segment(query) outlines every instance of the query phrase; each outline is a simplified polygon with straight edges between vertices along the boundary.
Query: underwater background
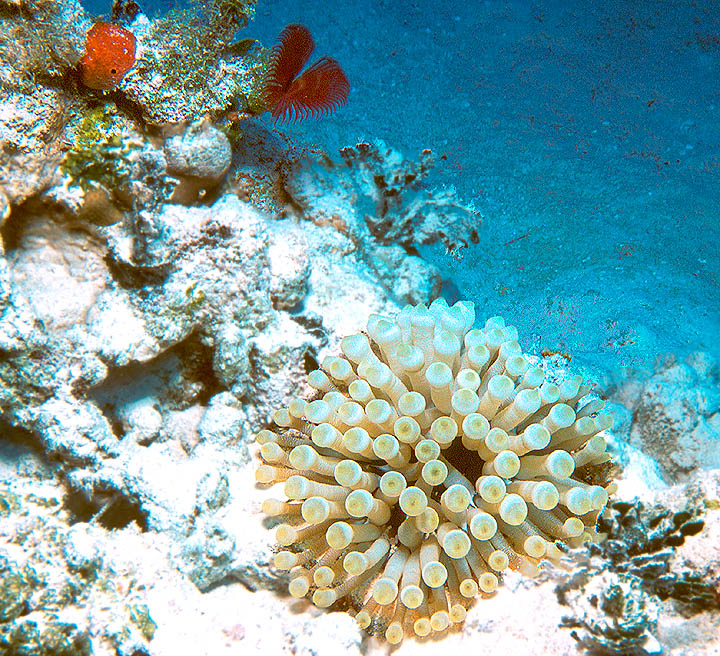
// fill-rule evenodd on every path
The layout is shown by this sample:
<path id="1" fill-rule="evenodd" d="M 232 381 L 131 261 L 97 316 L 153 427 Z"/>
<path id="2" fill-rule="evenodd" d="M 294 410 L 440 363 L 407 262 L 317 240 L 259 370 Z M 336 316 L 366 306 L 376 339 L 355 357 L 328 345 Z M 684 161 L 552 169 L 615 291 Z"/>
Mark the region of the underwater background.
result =
<path id="1" fill-rule="evenodd" d="M 325 50 L 343 62 L 353 86 L 348 105 L 322 125 L 320 134 L 310 121 L 297 129 L 298 137 L 317 140 L 331 148 L 361 138 L 381 137 L 410 156 L 425 147 L 448 157 L 436 175 L 446 184 L 453 184 L 487 216 L 479 241 L 456 260 L 434 250 L 432 260 L 443 271 L 448 299 L 471 298 L 489 314 L 509 315 L 524 335 L 533 335 L 532 347 L 565 350 L 607 367 L 651 364 L 659 353 L 706 349 L 720 354 L 720 96 L 720 6 L 709 2 L 358 2 L 336 4 L 333 13 L 318 12 L 316 2 L 262 3 L 251 27 L 266 42 L 284 21 L 309 24 Z"/>
<path id="2" fill-rule="evenodd" d="M 443 158 L 433 175 L 435 183 L 453 185 L 486 216 L 479 242 L 452 259 L 440 248 L 425 253 L 442 272 L 447 299 L 472 298 L 486 313 L 506 316 L 532 339 L 532 347 L 566 351 L 615 374 L 622 366 L 651 366 L 658 355 L 704 349 L 720 355 L 720 6 L 714 1 L 553 2 L 336 2 L 330 11 L 309 0 L 261 2 L 245 33 L 270 45 L 288 22 L 308 25 L 316 40 L 316 54 L 329 54 L 343 65 L 353 87 L 347 105 L 331 116 L 290 125 L 286 130 L 297 140 L 320 145 L 332 154 L 344 145 L 381 138 L 410 158 L 426 147 Z M 145 3 L 145 10 L 165 11 L 169 3 Z M 107 3 L 86 2 L 89 11 L 107 11 Z"/>
<path id="3" fill-rule="evenodd" d="M 0 656 L 144 656 L 250 654 L 381 656 L 405 638 L 396 655 L 431 656 L 462 649 L 497 654 L 718 656 L 720 650 L 720 52 L 719 1 L 559 2 L 177 0 L 0 0 Z M 272 49 L 287 25 L 307 26 L 316 44 L 309 61 L 332 56 L 350 80 L 349 98 L 331 94 L 333 112 L 303 120 L 273 122 L 267 84 L 279 67 Z M 408 572 L 420 562 L 421 544 L 436 571 L 448 564 L 447 588 L 422 584 L 432 605 L 375 604 L 369 587 L 341 588 L 405 552 Z M 451 382 L 435 385 L 401 362 L 388 333 L 416 348 L 428 315 L 436 335 L 422 357 L 450 363 Z M 374 357 L 398 375 L 422 408 L 402 404 L 367 362 Z M 389 473 L 434 512 L 413 515 L 379 483 Z M 403 446 L 402 431 L 369 403 L 387 399 L 396 415 L 424 422 Z M 331 511 L 368 540 L 344 543 L 324 525 Z M 477 558 L 462 600 L 460 556 L 471 533 Z M 476 401 L 474 425 L 434 387 Z M 488 478 L 513 513 L 481 495 Z M 472 518 L 481 515 L 496 544 L 473 534 Z M 432 485 L 422 464 L 451 464 Z M 354 493 L 368 508 L 355 515 L 343 504 Z M 468 482 L 451 500 L 449 480 Z M 440 418 L 457 433 L 431 432 Z M 487 392 L 500 377 L 507 396 Z"/>

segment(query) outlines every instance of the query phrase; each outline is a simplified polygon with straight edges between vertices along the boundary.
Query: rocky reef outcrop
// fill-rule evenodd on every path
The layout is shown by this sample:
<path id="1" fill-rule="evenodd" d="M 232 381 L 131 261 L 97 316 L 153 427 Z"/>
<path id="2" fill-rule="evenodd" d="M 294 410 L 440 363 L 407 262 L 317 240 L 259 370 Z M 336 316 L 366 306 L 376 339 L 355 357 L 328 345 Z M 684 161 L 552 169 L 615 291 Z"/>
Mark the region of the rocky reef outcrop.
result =
<path id="1" fill-rule="evenodd" d="M 77 1 L 0 0 L 0 567 L 0 652 L 31 654 L 116 654 L 231 653 L 239 648 L 276 653 L 361 653 L 361 637 L 352 619 L 287 605 L 275 592 L 287 588 L 287 575 L 272 566 L 272 535 L 262 523 L 261 496 L 254 483 L 255 434 L 290 395 L 306 392 L 306 374 L 338 347 L 340 336 L 360 331 L 368 313 L 394 314 L 404 303 L 429 303 L 440 291 L 440 275 L 418 252 L 419 245 L 440 241 L 454 255 L 476 238 L 481 217 L 450 188 L 432 188 L 427 174 L 433 158 L 425 151 L 413 162 L 383 143 L 356 144 L 335 156 L 298 143 L 259 119 L 268 49 L 242 36 L 255 3 L 230 0 L 203 0 L 156 19 L 137 13 L 119 18 L 138 40 L 137 63 L 115 88 L 104 91 L 83 87 L 77 68 L 92 20 Z M 516 606 L 554 598 L 549 581 L 509 584 L 450 641 L 485 631 L 501 649 L 513 630 L 502 616 L 522 617 Z M 698 441 L 717 414 L 707 373 L 698 373 L 707 402 L 693 416 Z M 571 637 L 557 632 L 554 653 L 575 653 Z M 633 444 L 652 453 L 641 424 L 633 427 Z M 564 611 L 547 601 L 547 621 L 555 627 Z M 632 468 L 620 439 L 609 448 Z M 653 404 L 640 402 L 638 407 L 672 406 L 672 393 Z M 691 540 L 698 544 L 714 533 L 707 527 Z M 669 372 L 659 372 L 659 385 L 674 384 Z M 699 468 L 675 462 L 689 478 Z M 561 366 L 548 357 L 542 364 L 550 371 Z M 663 616 L 661 611 L 656 637 L 663 642 Z"/>

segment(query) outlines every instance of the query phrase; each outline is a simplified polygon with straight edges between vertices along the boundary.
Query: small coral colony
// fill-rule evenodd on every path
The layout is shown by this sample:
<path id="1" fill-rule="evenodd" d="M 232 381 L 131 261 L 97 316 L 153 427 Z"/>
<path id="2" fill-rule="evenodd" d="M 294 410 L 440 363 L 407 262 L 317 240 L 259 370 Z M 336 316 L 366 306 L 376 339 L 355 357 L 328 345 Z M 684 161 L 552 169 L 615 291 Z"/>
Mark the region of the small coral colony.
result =
<path id="1" fill-rule="evenodd" d="M 104 22 L 99 22 L 94 24 L 87 34 L 85 52 L 79 63 L 78 68 L 82 82 L 89 88 L 99 90 L 108 90 L 117 86 L 125 75 L 135 63 L 136 39 L 130 31 L 118 25 Z"/>
<path id="2" fill-rule="evenodd" d="M 302 120 L 308 117 L 330 113 L 346 103 L 350 89 L 349 81 L 337 61 L 329 57 L 321 57 L 301 73 L 314 49 L 314 41 L 308 29 L 304 25 L 293 24 L 287 26 L 280 34 L 278 45 L 274 47 L 265 82 L 265 106 L 272 114 L 274 120 Z M 83 84 L 90 89 L 101 90 L 110 90 L 116 87 L 135 63 L 136 49 L 136 39 L 129 30 L 119 25 L 105 22 L 96 22 L 87 33 L 85 52 L 78 65 L 78 73 Z"/>
<path id="3" fill-rule="evenodd" d="M 542 560 L 559 561 L 565 547 L 597 540 L 596 521 L 615 485 L 606 480 L 611 466 L 602 433 L 613 421 L 578 375 L 555 384 L 521 352 L 516 329 L 498 317 L 490 318 L 482 329 L 474 329 L 474 304 L 461 301 L 450 307 L 440 298 L 429 306 L 407 306 L 394 318 L 370 315 L 366 332 L 344 337 L 340 356 L 327 358 L 306 378 L 313 395 L 295 399 L 274 414 L 274 426 L 256 435 L 263 461 L 255 477 L 263 485 L 283 484 L 285 499 L 266 499 L 262 510 L 277 520 L 275 567 L 289 571 L 289 592 L 297 598 L 309 595 L 315 605 L 327 608 L 340 601 L 353 612 L 360 626 L 394 644 L 409 636 L 426 636 L 463 622 L 472 599 L 494 592 L 504 571 L 511 569 L 533 577 Z"/>

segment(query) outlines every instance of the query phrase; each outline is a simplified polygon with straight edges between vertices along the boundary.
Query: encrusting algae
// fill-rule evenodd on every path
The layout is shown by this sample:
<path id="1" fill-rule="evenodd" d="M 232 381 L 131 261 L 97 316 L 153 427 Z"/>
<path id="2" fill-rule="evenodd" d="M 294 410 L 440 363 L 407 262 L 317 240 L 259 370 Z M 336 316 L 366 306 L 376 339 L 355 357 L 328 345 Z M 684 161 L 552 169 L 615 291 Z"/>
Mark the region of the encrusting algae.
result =
<path id="1" fill-rule="evenodd" d="M 450 307 L 440 298 L 429 306 L 407 306 L 393 319 L 371 314 L 366 332 L 347 336 L 341 342 L 342 357 L 329 357 L 307 379 L 315 394 L 307 401 L 297 398 L 274 414 L 275 428 L 256 435 L 263 463 L 255 474 L 260 484 L 284 483 L 285 500 L 267 499 L 263 512 L 279 519 L 275 567 L 289 571 L 289 591 L 295 598 L 310 595 L 314 604 L 323 608 L 347 598 L 359 625 L 395 644 L 411 635 L 423 637 L 462 622 L 474 597 L 494 592 L 507 568 L 534 577 L 542 560 L 559 561 L 563 542 L 573 546 L 599 539 L 594 524 L 615 486 L 606 481 L 610 458 L 602 432 L 613 424 L 601 400 L 587 397 L 591 388 L 575 375 L 556 386 L 522 354 L 516 329 L 495 316 L 481 329 L 472 329 L 475 319 L 474 304 L 461 301 Z"/>
<path id="2" fill-rule="evenodd" d="M 136 145 L 126 139 L 127 127 L 126 122 L 117 111 L 113 103 L 109 102 L 87 110 L 78 126 L 71 127 L 72 147 L 65 153 L 60 169 L 67 174 L 73 184 L 77 184 L 85 190 L 101 186 L 109 191 L 119 189 L 130 180 L 130 169 L 125 157 Z"/>

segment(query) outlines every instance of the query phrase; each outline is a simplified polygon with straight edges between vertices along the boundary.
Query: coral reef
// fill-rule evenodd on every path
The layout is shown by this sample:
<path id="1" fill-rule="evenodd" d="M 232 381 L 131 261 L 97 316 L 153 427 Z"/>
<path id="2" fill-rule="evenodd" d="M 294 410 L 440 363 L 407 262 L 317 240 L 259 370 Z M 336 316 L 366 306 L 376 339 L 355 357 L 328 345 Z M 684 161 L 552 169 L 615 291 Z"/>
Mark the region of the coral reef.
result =
<path id="1" fill-rule="evenodd" d="M 85 523 L 68 524 L 68 513 L 63 508 L 63 490 L 47 483 L 41 488 L 31 479 L 16 478 L 12 483 L 0 482 L 0 514 L 2 521 L 0 556 L 0 652 L 7 654 L 70 656 L 113 652 L 124 654 L 142 652 L 153 636 L 156 627 L 141 589 L 124 587 L 133 576 L 132 570 L 105 552 L 105 529 Z"/>
<path id="2" fill-rule="evenodd" d="M 268 131 L 253 131 L 256 121 L 243 121 L 232 142 L 206 118 L 162 132 L 162 142 L 114 95 L 71 100 L 58 128 L 63 139 L 53 139 L 53 158 L 28 139 L 45 139 L 46 109 L 35 92 L 15 95 L 10 102 L 22 103 L 21 122 L 2 125 L 17 142 L 3 193 L 3 256 L 0 260 L 0 348 L 1 406 L 7 421 L 34 434 L 45 449 L 67 465 L 68 484 L 99 508 L 113 498 L 130 507 L 147 526 L 187 536 L 190 498 L 179 504 L 147 470 L 127 465 L 138 448 L 154 452 L 159 461 L 176 459 L 175 444 L 187 455 L 205 442 L 216 441 L 219 449 L 237 442 L 235 458 L 247 458 L 243 438 L 301 381 L 306 369 L 335 335 L 358 329 L 357 318 L 336 309 L 337 297 L 384 312 L 395 310 L 393 295 L 377 283 L 377 274 L 356 254 L 357 246 L 335 225 L 320 226 L 279 215 L 265 216 L 227 192 L 244 161 L 254 177 L 263 176 L 263 166 L 293 174 L 287 150 L 302 151 L 281 138 L 282 147 L 257 160 L 242 159 L 250 142 L 267 143 Z M 429 301 L 431 277 L 420 260 L 387 246 L 397 298 Z M 210 574 L 190 575 L 204 587 L 233 566 L 234 558 L 214 559 Z M 186 476 L 197 483 L 208 473 L 209 464 Z M 28 162 L 42 166 L 47 175 L 32 177 Z M 201 560 L 196 546 L 184 551 L 187 560 Z M 127 377 L 144 381 L 138 386 L 119 384 Z M 222 542 L 232 554 L 238 551 L 232 538 Z M 59 99 L 63 92 L 47 87 L 48 98 Z M 211 431 L 208 416 L 226 427 Z M 192 538 L 210 550 L 211 539 Z M 139 56 L 144 37 L 138 29 Z M 198 528 L 197 535 L 216 535 Z"/>
<path id="3" fill-rule="evenodd" d="M 502 572 L 509 568 L 534 576 L 542 559 L 559 561 L 563 555 L 557 539 L 574 544 L 598 539 L 594 523 L 608 500 L 608 455 L 602 432 L 612 424 L 600 400 L 588 397 L 590 388 L 576 375 L 557 385 L 522 354 L 515 329 L 498 317 L 488 320 L 483 330 L 471 329 L 476 317 L 472 303 L 458 302 L 451 308 L 441 299 L 427 306 L 406 306 L 394 320 L 371 314 L 366 333 L 350 334 L 341 341 L 342 357 L 326 357 L 321 368 L 308 374 L 308 384 L 317 391 L 308 401 L 297 397 L 273 415 L 275 428 L 257 433 L 263 463 L 255 475 L 260 484 L 283 483 L 288 500 L 268 499 L 262 509 L 283 521 L 275 528 L 279 549 L 274 566 L 290 571 L 289 592 L 296 597 L 311 596 L 313 603 L 323 609 L 347 598 L 361 627 L 383 635 L 394 645 L 410 634 L 423 637 L 462 622 L 473 597 L 495 591 Z"/>
<path id="4" fill-rule="evenodd" d="M 269 53 L 251 41 L 233 41 L 236 33 L 246 26 L 254 12 L 255 0 L 196 0 L 151 22 L 140 17 L 131 25 L 141 44 L 136 64 L 124 79 L 121 87 L 126 96 L 140 106 L 145 120 L 155 125 L 195 120 L 207 115 L 217 115 L 233 106 L 240 111 L 263 109 L 263 76 L 269 62 Z"/>
<path id="5" fill-rule="evenodd" d="M 641 381 L 631 377 L 613 392 L 613 400 L 625 407 L 632 416 L 632 423 L 628 438 L 629 443 L 655 459 L 666 482 L 672 483 L 691 479 L 701 469 L 717 468 L 720 464 L 720 454 L 715 446 L 720 428 L 720 370 L 709 354 L 697 353 L 690 355 L 684 362 L 672 357 L 659 364 L 652 376 Z"/>
<path id="6" fill-rule="evenodd" d="M 231 572 L 250 570 L 254 579 L 264 579 L 258 567 L 237 565 L 244 547 L 225 518 L 232 503 L 219 509 L 206 505 L 194 516 L 195 490 L 222 462 L 222 469 L 239 468 L 232 480 L 241 475 L 251 427 L 260 427 L 269 413 L 302 382 L 306 370 L 335 335 L 359 329 L 357 317 L 337 309 L 335 300 L 344 297 L 351 306 L 365 303 L 379 311 L 393 311 L 394 303 L 361 264 L 343 256 L 345 247 L 335 230 L 266 217 L 232 195 L 223 195 L 211 206 L 150 205 L 131 220 L 79 230 L 63 210 L 43 205 L 13 216 L 5 256 L 0 259 L 1 318 L 0 402 L 5 420 L 32 433 L 44 450 L 64 465 L 67 484 L 91 506 L 119 505 L 150 530 L 172 532 L 180 542 L 192 542 L 178 551 L 177 565 L 203 588 Z M 188 491 L 181 494 L 163 472 L 175 471 Z"/>
<path id="7" fill-rule="evenodd" d="M 233 110 L 244 112 L 263 107 L 262 81 L 268 61 L 267 52 L 248 41 L 233 42 L 236 33 L 245 26 L 254 9 L 253 1 L 221 0 L 199 0 L 154 21 L 138 13 L 128 28 L 98 22 L 84 42 L 91 24 L 79 2 L 47 1 L 28 5 L 23 11 L 4 11 L 0 21 L 0 85 L 5 92 L 0 102 L 0 196 L 11 208 L 54 186 L 78 184 L 85 192 L 68 202 L 82 207 L 89 187 L 86 212 L 96 218 L 105 213 L 117 216 L 117 204 L 126 207 L 147 203 L 153 185 L 143 185 L 142 189 L 124 189 L 129 168 L 136 167 L 134 178 L 140 182 L 144 169 L 155 178 L 163 192 L 169 176 L 152 143 L 147 124 L 188 123 Z M 123 77 L 129 65 L 129 51 L 122 62 L 113 48 L 118 34 L 137 40 L 137 64 Z M 123 40 L 119 50 L 130 48 Z M 60 169 L 71 179 L 62 180 Z"/>
<path id="8" fill-rule="evenodd" d="M 290 397 L 317 394 L 318 364 L 342 347 L 341 336 L 361 332 L 368 312 L 392 317 L 404 303 L 428 303 L 440 293 L 440 274 L 419 255 L 418 245 L 439 242 L 455 255 L 476 238 L 480 216 L 449 188 L 431 188 L 431 153 L 413 163 L 380 142 L 343 149 L 336 163 L 320 149 L 300 144 L 250 115 L 266 109 L 263 84 L 273 53 L 242 33 L 255 4 L 244 0 L 198 0 L 156 19 L 143 15 L 135 2 L 114 2 L 113 19 L 135 37 L 137 64 L 114 86 L 96 90 L 82 84 L 86 36 L 93 23 L 77 0 L 0 0 L 0 653 L 124 656 L 247 652 L 337 654 L 387 650 L 383 640 L 366 641 L 354 618 L 280 596 L 294 574 L 273 567 L 271 519 L 261 522 L 264 490 L 255 485 L 252 438 Z M 661 599 L 655 637 L 671 651 L 684 635 L 696 654 L 711 654 L 718 631 L 713 582 L 720 577 L 718 487 L 682 488 L 673 503 L 656 499 L 626 510 L 615 504 L 600 525 L 612 535 L 586 558 L 615 581 L 640 580 L 632 593 Z M 532 580 L 508 570 L 474 571 L 483 557 L 464 556 L 469 571 L 443 551 L 464 541 L 447 523 L 454 522 L 475 548 L 476 538 L 448 508 L 454 497 L 433 490 L 426 501 L 442 520 L 422 552 L 446 569 L 452 601 L 443 613 L 433 605 L 434 628 L 467 614 L 469 620 L 444 636 L 452 649 L 482 633 L 489 650 L 508 651 L 529 640 L 564 656 L 576 651 L 569 631 L 546 632 L 565 613 L 595 623 L 591 612 L 581 613 L 582 593 L 568 588 L 571 607 L 557 605 L 548 561 Z M 667 476 L 697 479 L 714 463 L 711 435 L 715 429 L 717 372 L 698 354 L 686 363 L 666 363 L 650 384 L 640 380 L 616 391 L 614 409 L 633 444 L 657 456 Z M 532 571 L 541 542 L 521 543 L 494 506 L 488 512 L 510 544 L 507 563 Z M 524 359 L 545 371 L 544 391 L 573 384 L 562 358 Z M 395 537 L 407 529 L 399 504 L 393 506 L 386 534 L 389 561 L 403 556 Z M 623 440 L 607 439 L 636 480 L 645 475 Z M 462 594 L 491 589 L 502 576 L 504 583 L 482 611 Z M 459 438 L 436 459 L 464 472 Z M 351 454 L 371 475 L 386 475 L 378 461 Z M 580 469 L 573 480 L 590 485 L 606 482 Z M 546 556 L 562 567 L 558 545 L 547 539 Z M 348 567 L 357 567 L 363 543 L 352 543 Z M 359 586 L 347 601 L 357 610 L 365 600 Z M 472 482 L 491 464 L 475 457 Z M 372 627 L 382 632 L 393 619 L 388 611 Z M 341 559 L 321 572 L 343 575 Z M 362 386 L 335 382 L 343 395 Z M 702 519 L 703 531 L 679 543 Z M 415 487 L 423 487 L 422 471 L 413 471 Z M 353 532 L 365 520 L 345 519 Z M 411 467 L 421 470 L 413 443 Z M 662 436 L 653 452 L 652 431 Z"/>

